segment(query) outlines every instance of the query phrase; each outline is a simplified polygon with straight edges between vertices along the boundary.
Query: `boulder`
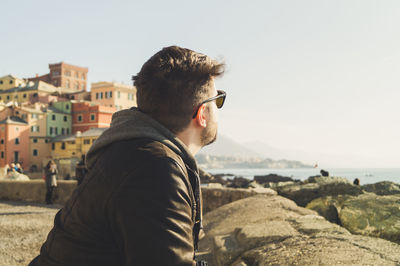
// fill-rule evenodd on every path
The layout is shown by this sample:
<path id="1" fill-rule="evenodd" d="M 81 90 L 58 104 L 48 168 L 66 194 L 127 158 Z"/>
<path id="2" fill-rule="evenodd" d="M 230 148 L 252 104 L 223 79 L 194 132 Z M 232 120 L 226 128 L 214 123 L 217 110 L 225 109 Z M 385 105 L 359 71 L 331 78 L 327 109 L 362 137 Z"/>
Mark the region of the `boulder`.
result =
<path id="1" fill-rule="evenodd" d="M 212 185 L 208 187 L 202 187 L 203 208 L 203 212 L 206 213 L 215 209 L 223 205 L 230 203 L 234 201 L 253 196 L 259 194 L 263 194 L 273 196 L 277 194 L 275 191 L 267 188 L 242 189 L 229 188 L 223 187 L 215 187 L 215 185 Z"/>
<path id="2" fill-rule="evenodd" d="M 351 232 L 357 234 L 373 236 L 383 238 L 400 244 L 400 195 L 393 195 L 381 196 L 371 193 L 367 193 L 356 197 L 352 197 L 344 201 L 338 214 L 341 224 Z"/>
<path id="3" fill-rule="evenodd" d="M 358 186 L 354 185 L 347 181 L 345 182 L 341 179 L 328 179 L 320 178 L 315 182 L 311 182 L 303 184 L 297 184 L 290 186 L 285 186 L 276 188 L 278 194 L 294 201 L 300 206 L 305 207 L 308 203 L 317 198 L 326 196 L 349 195 L 357 196 L 363 193 L 362 189 Z"/>
<path id="4" fill-rule="evenodd" d="M 329 221 L 333 223 L 335 223 L 339 225 L 342 225 L 339 218 L 339 212 L 344 201 L 348 199 L 353 197 L 354 196 L 344 195 L 340 195 L 338 196 L 328 196 L 315 199 L 309 203 L 307 204 L 306 208 L 316 211 L 320 215 L 322 216 Z"/>
<path id="5" fill-rule="evenodd" d="M 206 235 L 200 242 L 200 258 L 207 259 L 210 265 L 333 265 L 341 264 L 376 265 L 395 265 L 400 263 L 400 246 L 394 243 L 385 240 L 363 236 L 353 235 L 343 228 L 326 220 L 311 210 L 299 207 L 292 201 L 279 196 L 272 196 L 258 195 L 230 203 L 208 213 L 204 217 L 204 230 Z"/>
<path id="6" fill-rule="evenodd" d="M 400 185 L 397 183 L 386 181 L 382 181 L 384 182 L 379 182 L 374 184 L 370 184 L 364 185 L 361 187 L 365 191 L 374 193 L 378 195 L 389 195 L 400 194 Z"/>
<path id="7" fill-rule="evenodd" d="M 276 174 L 270 174 L 268 175 L 258 175 L 254 176 L 254 180 L 258 183 L 261 184 L 270 183 L 285 182 L 289 181 L 293 182 L 294 181 L 292 178 L 288 177 L 281 176 Z"/>
<path id="8" fill-rule="evenodd" d="M 350 183 L 347 178 L 342 177 L 330 176 L 322 176 L 319 175 L 315 176 L 311 176 L 307 179 L 303 181 L 304 184 L 311 183 L 317 183 L 321 184 L 332 183 L 341 183 L 339 182 L 347 183 L 351 184 Z"/>
<path id="9" fill-rule="evenodd" d="M 227 187 L 238 188 L 248 188 L 250 186 L 251 180 L 241 177 L 235 177 L 232 179 L 227 179 L 227 183 L 226 185 Z"/>
<path id="10" fill-rule="evenodd" d="M 216 183 L 218 183 L 222 185 L 224 185 L 228 182 L 222 177 L 224 176 L 218 175 L 212 175 L 209 173 L 200 168 L 199 169 L 199 175 L 201 184 Z"/>

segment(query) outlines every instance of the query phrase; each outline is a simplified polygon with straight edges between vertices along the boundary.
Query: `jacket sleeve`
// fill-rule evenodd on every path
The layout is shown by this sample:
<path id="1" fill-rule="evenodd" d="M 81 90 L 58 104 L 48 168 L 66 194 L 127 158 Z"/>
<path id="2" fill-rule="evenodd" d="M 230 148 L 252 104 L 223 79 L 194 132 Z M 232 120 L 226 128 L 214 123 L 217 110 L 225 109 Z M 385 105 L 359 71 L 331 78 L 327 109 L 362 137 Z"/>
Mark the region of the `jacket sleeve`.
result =
<path id="1" fill-rule="evenodd" d="M 111 197 L 108 208 L 110 210 L 109 221 L 117 245 L 125 258 L 125 265 L 195 265 L 193 258 L 194 253 L 192 232 L 193 228 L 191 201 L 183 173 L 171 158 L 156 158 L 153 162 L 147 162 L 141 167 L 128 175 L 120 186 Z"/>

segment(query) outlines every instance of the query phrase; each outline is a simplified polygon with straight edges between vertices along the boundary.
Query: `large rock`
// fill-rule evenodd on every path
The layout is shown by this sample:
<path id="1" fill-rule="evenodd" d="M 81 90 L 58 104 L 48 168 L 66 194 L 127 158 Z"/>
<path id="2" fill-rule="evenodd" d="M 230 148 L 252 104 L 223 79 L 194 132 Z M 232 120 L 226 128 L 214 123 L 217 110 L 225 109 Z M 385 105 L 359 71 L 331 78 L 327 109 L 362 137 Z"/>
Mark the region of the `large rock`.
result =
<path id="1" fill-rule="evenodd" d="M 351 195 L 355 196 L 363 193 L 363 190 L 358 186 L 352 184 L 346 180 L 329 178 L 320 177 L 317 182 L 311 182 L 303 184 L 298 184 L 280 187 L 276 188 L 278 194 L 294 201 L 300 206 L 305 207 L 308 203 L 317 198 L 328 196 L 347 195 Z"/>
<path id="2" fill-rule="evenodd" d="M 206 213 L 215 209 L 223 205 L 230 203 L 234 201 L 253 196 L 258 194 L 273 195 L 278 194 L 273 190 L 267 188 L 245 189 L 240 189 L 220 187 L 216 187 L 213 185 L 209 187 L 202 187 L 203 207 L 203 212 Z"/>
<path id="3" fill-rule="evenodd" d="M 368 192 L 372 192 L 378 195 L 389 195 L 400 194 L 400 185 L 396 183 L 387 181 L 382 181 L 384 182 L 379 182 L 374 184 L 370 184 L 364 185 L 361 187 L 362 189 Z"/>
<path id="4" fill-rule="evenodd" d="M 283 182 L 294 181 L 292 178 L 278 175 L 276 174 L 271 174 L 267 175 L 258 175 L 254 176 L 254 180 L 258 183 L 260 184 L 271 183 Z"/>
<path id="5" fill-rule="evenodd" d="M 267 196 L 260 195 L 240 200 L 223 206 L 205 215 L 204 220 L 206 237 L 200 241 L 201 256 L 208 259 L 211 265 L 332 265 L 343 264 L 376 265 L 395 265 L 400 263 L 400 245 L 381 239 L 353 235 L 343 228 L 327 221 L 313 211 L 299 207 L 292 201 L 279 196 Z"/>
<path id="6" fill-rule="evenodd" d="M 343 226 L 353 233 L 378 237 L 393 241 L 400 244 L 400 195 L 379 196 L 373 193 L 369 193 L 356 197 L 350 198 L 343 203 L 339 212 L 339 218 Z"/>

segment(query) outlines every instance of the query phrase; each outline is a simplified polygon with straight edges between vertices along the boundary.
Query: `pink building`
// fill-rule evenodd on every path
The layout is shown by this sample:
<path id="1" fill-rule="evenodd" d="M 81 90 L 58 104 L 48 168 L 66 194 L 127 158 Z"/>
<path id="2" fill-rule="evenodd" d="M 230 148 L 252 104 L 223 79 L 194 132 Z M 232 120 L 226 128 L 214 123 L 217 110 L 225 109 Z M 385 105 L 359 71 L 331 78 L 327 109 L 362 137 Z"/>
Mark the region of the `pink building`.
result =
<path id="1" fill-rule="evenodd" d="M 114 107 L 102 106 L 91 102 L 83 101 L 81 102 L 73 102 L 72 107 L 72 133 L 74 134 L 78 131 L 84 132 L 90 129 L 97 128 L 102 128 L 109 127 L 112 119 L 112 114 L 116 111 Z"/>
<path id="2" fill-rule="evenodd" d="M 6 164 L 15 163 L 19 162 L 23 168 L 27 168 L 30 163 L 29 150 L 29 127 L 28 123 L 20 118 L 15 116 L 12 116 L 0 121 L 0 167 L 4 167 Z"/>

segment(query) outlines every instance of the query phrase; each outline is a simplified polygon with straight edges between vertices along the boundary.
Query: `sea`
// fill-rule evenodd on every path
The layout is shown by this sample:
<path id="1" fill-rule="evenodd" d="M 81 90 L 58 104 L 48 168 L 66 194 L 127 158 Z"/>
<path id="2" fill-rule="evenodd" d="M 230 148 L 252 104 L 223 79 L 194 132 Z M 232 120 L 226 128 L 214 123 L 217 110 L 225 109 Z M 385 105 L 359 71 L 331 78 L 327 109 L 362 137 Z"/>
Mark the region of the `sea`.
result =
<path id="1" fill-rule="evenodd" d="M 330 176 L 345 177 L 351 182 L 356 178 L 360 178 L 360 184 L 371 184 L 383 181 L 391 181 L 396 183 L 400 183 L 400 168 L 329 168 L 323 170 L 328 171 Z M 261 175 L 276 174 L 282 176 L 290 177 L 294 179 L 304 180 L 311 176 L 320 175 L 320 168 L 303 168 L 281 169 L 250 169 L 252 168 L 244 169 L 225 169 L 204 169 L 211 174 L 232 174 L 236 176 L 240 176 L 245 178 L 252 179 L 256 175 Z"/>

